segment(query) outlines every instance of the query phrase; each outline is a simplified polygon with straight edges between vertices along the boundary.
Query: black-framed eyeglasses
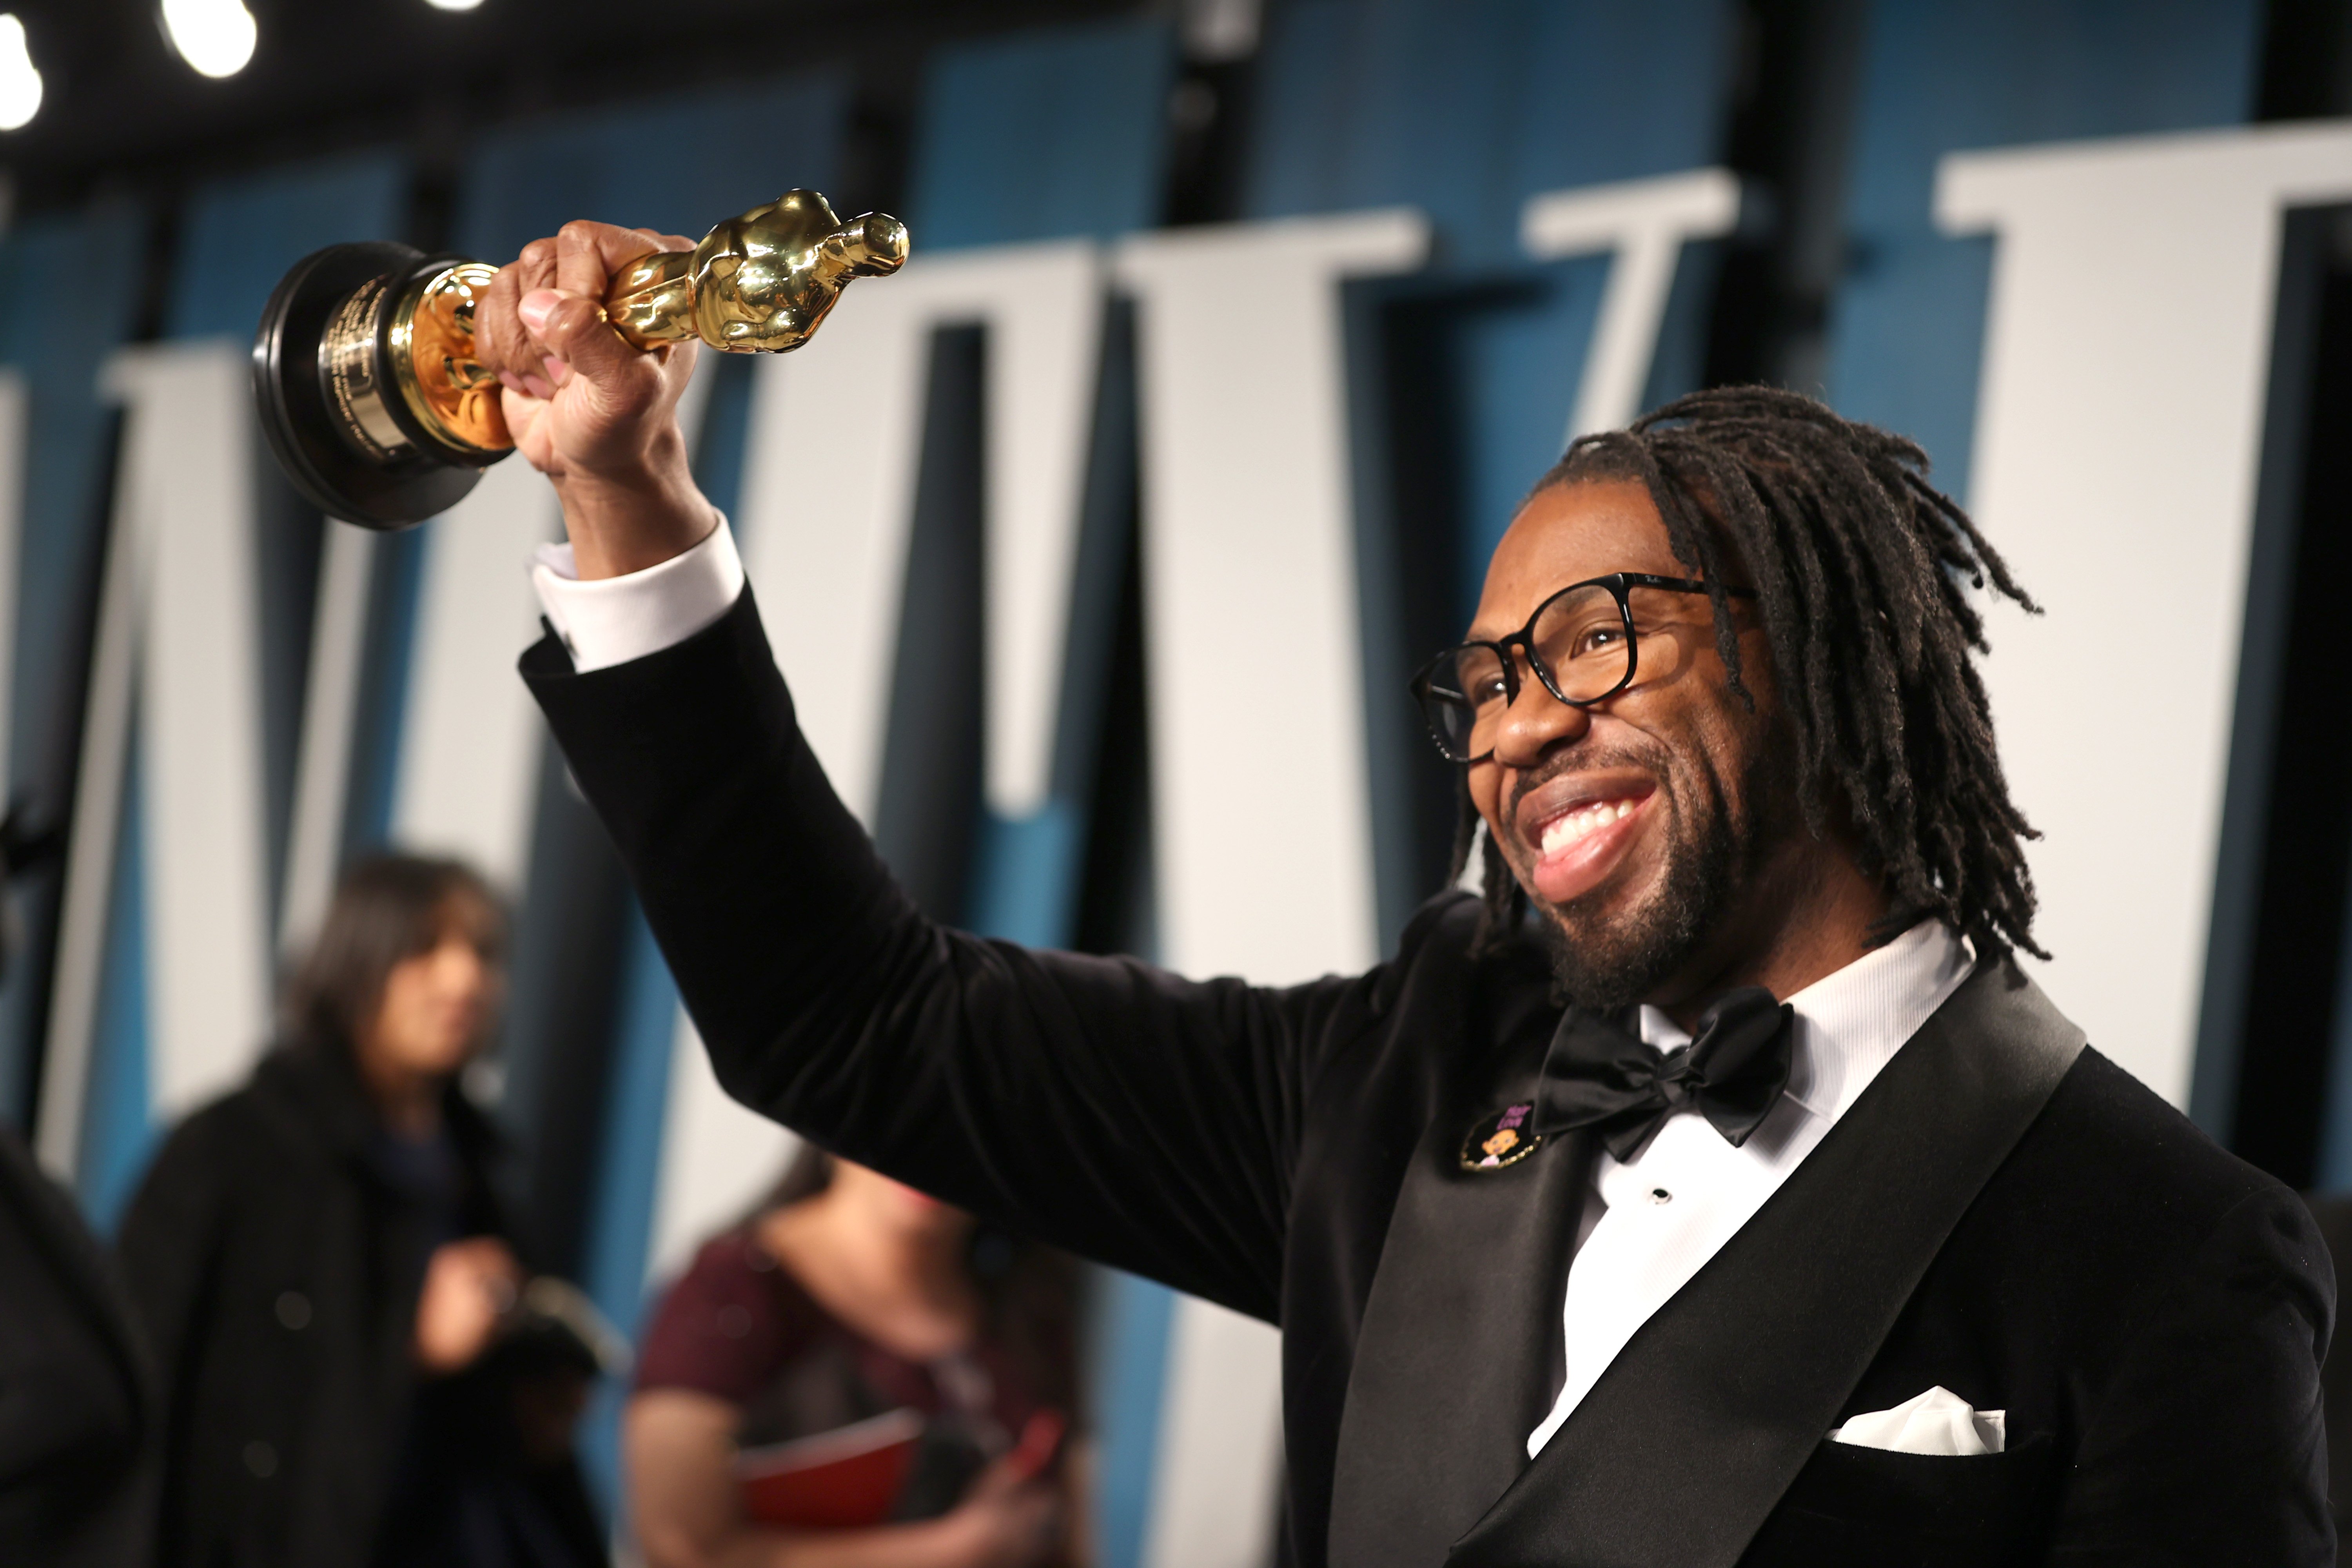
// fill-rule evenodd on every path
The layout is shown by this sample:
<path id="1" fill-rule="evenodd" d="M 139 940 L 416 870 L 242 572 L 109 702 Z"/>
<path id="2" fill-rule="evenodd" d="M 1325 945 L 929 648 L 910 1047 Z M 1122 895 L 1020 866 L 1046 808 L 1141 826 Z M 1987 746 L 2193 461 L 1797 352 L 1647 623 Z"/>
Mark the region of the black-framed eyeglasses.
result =
<path id="1" fill-rule="evenodd" d="M 1624 689 L 1634 679 L 1638 660 L 1637 623 L 1655 628 L 1675 618 L 1662 604 L 1643 607 L 1639 601 L 1654 595 L 1706 595 L 1708 584 L 1693 580 L 1634 573 L 1615 573 L 1570 585 L 1542 601 L 1523 628 L 1495 640 L 1468 642 L 1436 655 L 1412 677 L 1410 687 L 1439 750 L 1451 761 L 1464 764 L 1482 760 L 1493 750 L 1494 737 L 1521 687 L 1516 647 L 1544 688 L 1564 705 L 1590 707 Z M 1688 639 L 1665 638 L 1661 643 L 1679 661 Z M 1653 678 L 1672 672 L 1654 656 Z M 1753 591 L 1726 587 L 1726 594 L 1750 598 Z"/>

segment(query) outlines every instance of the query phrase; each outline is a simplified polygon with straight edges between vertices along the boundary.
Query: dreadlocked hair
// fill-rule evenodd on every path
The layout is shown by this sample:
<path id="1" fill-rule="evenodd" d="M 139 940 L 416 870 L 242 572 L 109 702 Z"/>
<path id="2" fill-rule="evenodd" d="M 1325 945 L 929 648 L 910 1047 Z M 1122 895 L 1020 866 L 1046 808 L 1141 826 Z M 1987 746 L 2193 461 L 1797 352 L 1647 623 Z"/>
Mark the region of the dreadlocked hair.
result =
<path id="1" fill-rule="evenodd" d="M 1797 749 L 1805 822 L 1817 837 L 1829 829 L 1832 806 L 1855 837 L 1863 871 L 1886 886 L 1894 910 L 1874 935 L 1883 941 L 1928 914 L 1942 918 L 1990 955 L 2015 948 L 2046 958 L 2031 936 L 2036 899 L 2020 840 L 2039 837 L 2010 797 L 1995 746 L 1987 696 L 1970 653 L 1988 651 L 1982 617 L 1961 582 L 2040 612 L 1963 510 L 1927 482 L 1928 458 L 1916 442 L 1840 416 L 1820 402 L 1785 390 L 1756 386 L 1707 390 L 1675 400 L 1620 430 L 1579 437 L 1530 492 L 1587 479 L 1642 482 L 1663 517 L 1673 552 L 1708 583 L 1717 645 L 1732 689 L 1753 708 L 1725 584 L 1746 584 L 1757 595 L 1780 705 Z M 1525 893 L 1464 791 L 1453 871 L 1457 880 L 1475 846 L 1483 847 L 1482 949 L 1520 930 L 1528 911 Z"/>

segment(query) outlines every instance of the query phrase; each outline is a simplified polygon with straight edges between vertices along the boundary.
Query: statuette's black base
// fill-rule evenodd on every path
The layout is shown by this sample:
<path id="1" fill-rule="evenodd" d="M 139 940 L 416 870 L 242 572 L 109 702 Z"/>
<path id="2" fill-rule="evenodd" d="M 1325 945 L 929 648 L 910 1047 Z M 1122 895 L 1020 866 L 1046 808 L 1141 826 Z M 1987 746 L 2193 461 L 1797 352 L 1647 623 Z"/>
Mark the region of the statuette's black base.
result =
<path id="1" fill-rule="evenodd" d="M 257 412 L 271 447 L 297 490 L 331 517 L 380 531 L 413 526 L 447 510 L 470 491 L 480 477 L 479 462 L 426 454 L 439 447 L 396 395 L 384 400 L 385 410 L 416 444 L 410 451 L 391 458 L 365 457 L 343 433 L 320 369 L 320 342 L 339 306 L 369 280 L 388 276 L 395 292 L 422 271 L 445 267 L 451 258 L 428 258 L 410 246 L 378 242 L 331 246 L 310 255 L 285 274 L 265 310 L 252 352 Z"/>

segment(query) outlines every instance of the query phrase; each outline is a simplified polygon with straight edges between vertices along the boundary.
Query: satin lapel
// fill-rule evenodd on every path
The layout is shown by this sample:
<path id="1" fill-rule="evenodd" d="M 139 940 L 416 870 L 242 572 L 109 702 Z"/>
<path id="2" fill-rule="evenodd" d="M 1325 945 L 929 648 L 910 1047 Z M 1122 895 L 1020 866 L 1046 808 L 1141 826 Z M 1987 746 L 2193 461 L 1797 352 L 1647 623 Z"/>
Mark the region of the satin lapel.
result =
<path id="1" fill-rule="evenodd" d="M 1541 1455 L 1445 1559 L 1454 1568 L 1729 1568 L 1835 1420 L 1945 1238 L 2076 1059 L 2084 1038 L 2011 963 L 1982 965 L 1909 1041 L 1787 1183 L 1693 1279 L 1638 1331 Z"/>
<path id="2" fill-rule="evenodd" d="M 1552 1399 L 1546 1346 L 1563 1332 L 1559 1314 L 1590 1153 L 1582 1134 L 1550 1140 L 1508 1168 L 1468 1173 L 1459 1164 L 1464 1141 L 1480 1114 L 1503 1110 L 1500 1102 L 1433 1118 L 1402 1184 L 1359 1332 L 1335 1458 L 1329 1560 L 1350 1568 L 1432 1568 L 1526 1468 L 1525 1440 Z M 1523 1082 L 1529 1100 L 1539 1057 L 1503 1082 Z"/>

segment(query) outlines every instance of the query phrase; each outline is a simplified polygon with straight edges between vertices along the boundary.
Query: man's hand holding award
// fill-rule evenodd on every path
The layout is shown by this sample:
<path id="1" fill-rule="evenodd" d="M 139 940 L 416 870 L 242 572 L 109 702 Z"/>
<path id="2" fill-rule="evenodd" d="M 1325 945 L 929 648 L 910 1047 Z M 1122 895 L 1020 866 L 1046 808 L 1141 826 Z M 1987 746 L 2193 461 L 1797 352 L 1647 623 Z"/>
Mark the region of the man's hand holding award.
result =
<path id="1" fill-rule="evenodd" d="M 672 413 L 701 343 L 730 353 L 789 352 L 811 338 L 851 280 L 897 271 L 909 250 L 905 226 L 883 213 L 840 222 L 821 195 L 798 189 L 717 226 L 700 241 L 583 221 L 530 245 L 506 268 L 381 243 L 332 246 L 297 263 L 273 294 L 254 343 L 256 391 L 264 429 L 290 479 L 327 514 L 373 528 L 406 527 L 446 510 L 472 488 L 480 469 L 519 449 L 564 493 L 566 512 L 613 524 L 622 515 L 665 519 L 680 505 L 708 529 L 707 509 L 695 509 Z M 585 576 L 605 575 L 599 542 L 613 531 L 593 522 L 574 542 Z"/>

